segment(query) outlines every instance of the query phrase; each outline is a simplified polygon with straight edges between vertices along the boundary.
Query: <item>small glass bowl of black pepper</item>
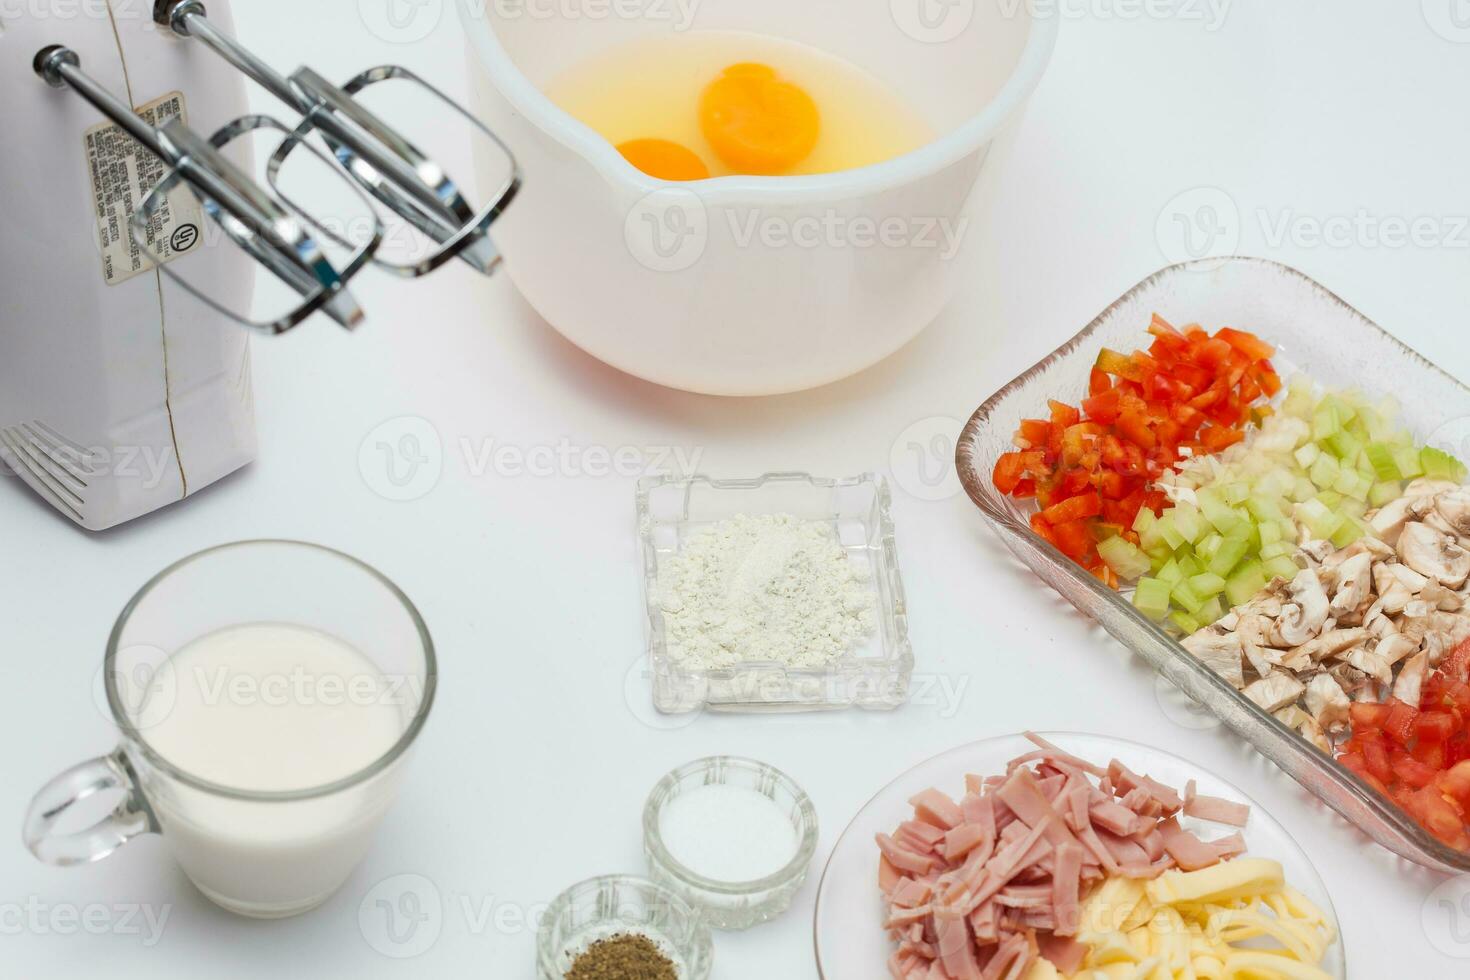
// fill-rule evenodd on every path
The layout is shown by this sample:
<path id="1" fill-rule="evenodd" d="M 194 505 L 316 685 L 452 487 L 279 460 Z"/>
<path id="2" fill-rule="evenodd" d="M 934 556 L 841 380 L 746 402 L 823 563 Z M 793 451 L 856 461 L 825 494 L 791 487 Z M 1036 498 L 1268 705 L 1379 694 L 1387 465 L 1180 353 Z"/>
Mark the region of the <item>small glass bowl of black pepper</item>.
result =
<path id="1" fill-rule="evenodd" d="M 606 980 L 654 978 L 661 980 L 708 980 L 714 955 L 710 929 L 696 912 L 677 894 L 647 879 L 633 876 L 605 876 L 579 883 L 560 895 L 546 911 L 538 935 L 538 980 Z"/>

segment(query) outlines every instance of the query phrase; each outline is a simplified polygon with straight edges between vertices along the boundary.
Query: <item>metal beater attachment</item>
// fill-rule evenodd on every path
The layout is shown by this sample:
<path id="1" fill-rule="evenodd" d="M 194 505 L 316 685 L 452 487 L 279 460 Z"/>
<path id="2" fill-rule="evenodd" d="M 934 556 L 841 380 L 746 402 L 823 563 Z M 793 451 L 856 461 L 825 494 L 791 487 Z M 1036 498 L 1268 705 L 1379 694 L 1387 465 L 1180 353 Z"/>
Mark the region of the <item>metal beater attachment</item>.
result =
<path id="1" fill-rule="evenodd" d="M 356 327 L 365 316 L 347 289 L 347 283 L 368 262 L 381 241 L 383 231 L 369 201 L 348 181 L 375 226 L 367 241 L 354 249 L 339 271 L 310 232 L 319 223 L 259 185 L 220 152 L 237 138 L 262 129 L 275 129 L 292 142 L 291 130 L 267 116 L 247 116 L 230 123 L 207 140 L 175 118 L 159 128 L 151 125 L 83 72 L 79 56 L 69 48 L 55 44 L 39 51 L 33 63 L 37 74 L 52 87 L 72 89 L 167 165 L 168 170 L 129 221 L 133 239 L 160 269 L 201 300 L 232 319 L 275 334 L 286 331 L 320 309 L 346 328 Z M 183 183 L 225 236 L 300 297 L 301 302 L 276 318 L 261 322 L 227 308 L 180 276 L 150 242 L 149 225 L 156 226 L 172 192 Z M 324 155 L 317 154 L 334 175 L 338 173 Z"/>
<path id="2" fill-rule="evenodd" d="M 339 163 L 363 189 L 436 245 L 428 256 L 400 262 L 377 256 L 372 260 L 381 267 L 405 277 L 423 276 L 456 256 L 483 274 L 489 274 L 501 257 L 487 232 L 518 191 L 520 180 L 514 158 L 504 143 L 460 105 L 407 69 L 391 65 L 367 70 L 338 88 L 308 67 L 300 67 L 287 79 L 209 21 L 203 0 L 155 0 L 154 20 L 182 37 L 197 39 L 300 114 L 304 118 L 293 139 L 283 143 L 268 165 L 272 186 L 284 160 L 310 133 L 319 132 L 335 154 Z M 507 162 L 507 178 L 477 213 L 448 174 L 381 118 L 369 110 L 355 97 L 367 87 L 394 80 L 415 84 L 447 106 L 475 132 L 492 142 Z"/>

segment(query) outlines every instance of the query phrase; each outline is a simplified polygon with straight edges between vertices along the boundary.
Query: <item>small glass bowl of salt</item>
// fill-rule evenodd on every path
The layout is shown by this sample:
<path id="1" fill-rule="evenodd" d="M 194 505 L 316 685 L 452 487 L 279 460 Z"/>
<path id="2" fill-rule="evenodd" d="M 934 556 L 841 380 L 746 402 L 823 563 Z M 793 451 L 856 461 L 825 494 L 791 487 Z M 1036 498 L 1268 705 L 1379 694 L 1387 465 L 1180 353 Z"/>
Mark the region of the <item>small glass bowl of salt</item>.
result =
<path id="1" fill-rule="evenodd" d="M 753 760 L 724 756 L 694 761 L 668 774 L 655 786 L 645 805 L 643 823 L 644 846 L 652 878 L 684 897 L 714 929 L 744 930 L 785 913 L 808 874 L 818 840 L 818 818 L 808 795 L 789 777 L 775 768 Z"/>

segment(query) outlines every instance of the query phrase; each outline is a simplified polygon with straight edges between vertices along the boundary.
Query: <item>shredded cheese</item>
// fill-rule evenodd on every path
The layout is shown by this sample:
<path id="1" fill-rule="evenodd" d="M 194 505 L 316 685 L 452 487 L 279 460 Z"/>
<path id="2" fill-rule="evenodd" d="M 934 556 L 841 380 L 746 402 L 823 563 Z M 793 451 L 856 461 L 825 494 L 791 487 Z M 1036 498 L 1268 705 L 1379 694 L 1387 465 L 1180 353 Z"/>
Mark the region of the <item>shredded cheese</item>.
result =
<path id="1" fill-rule="evenodd" d="M 1079 940 L 1091 948 L 1083 968 L 1071 980 L 1331 980 L 1320 966 L 1336 932 L 1317 906 L 1287 884 L 1278 862 L 1253 858 L 1235 860 L 1195 872 L 1168 871 L 1152 882 L 1110 877 L 1084 902 Z"/>

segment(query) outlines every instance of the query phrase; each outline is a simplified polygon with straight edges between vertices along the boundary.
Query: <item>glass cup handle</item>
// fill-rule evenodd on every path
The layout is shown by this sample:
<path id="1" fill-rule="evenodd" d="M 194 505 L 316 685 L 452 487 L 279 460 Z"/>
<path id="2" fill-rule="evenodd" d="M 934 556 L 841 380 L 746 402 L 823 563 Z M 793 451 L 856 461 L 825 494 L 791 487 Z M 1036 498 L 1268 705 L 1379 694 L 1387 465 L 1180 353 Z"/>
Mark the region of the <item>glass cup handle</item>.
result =
<path id="1" fill-rule="evenodd" d="M 157 825 L 138 788 L 130 766 L 119 748 L 110 755 L 90 760 L 74 767 L 54 778 L 35 795 L 26 814 L 23 835 L 26 846 L 41 861 L 58 867 L 97 861 L 110 855 L 135 836 L 157 830 Z M 126 790 L 126 795 L 108 815 L 90 828 L 68 834 L 56 833 L 55 826 L 71 807 L 100 792 L 116 789 Z"/>

